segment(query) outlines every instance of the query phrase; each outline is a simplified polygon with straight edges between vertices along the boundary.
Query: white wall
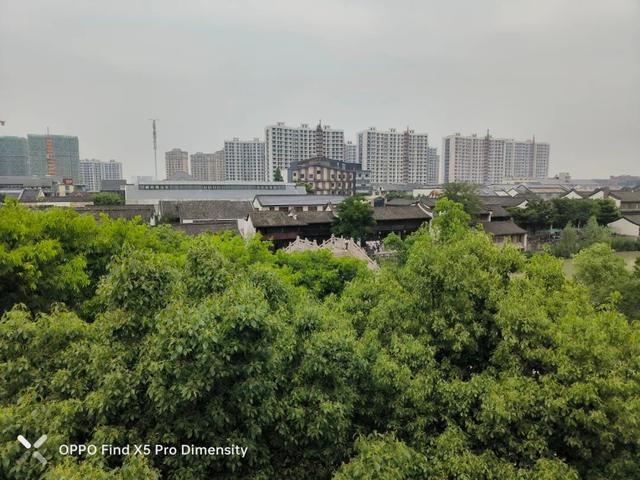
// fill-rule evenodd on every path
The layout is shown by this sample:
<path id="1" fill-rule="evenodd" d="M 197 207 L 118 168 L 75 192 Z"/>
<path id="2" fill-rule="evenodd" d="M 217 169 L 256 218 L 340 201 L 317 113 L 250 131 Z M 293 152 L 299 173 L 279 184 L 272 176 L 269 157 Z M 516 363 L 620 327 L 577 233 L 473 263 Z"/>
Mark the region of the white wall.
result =
<path id="1" fill-rule="evenodd" d="M 619 235 L 632 236 L 636 237 L 640 236 L 640 226 L 637 225 L 624 218 L 615 221 L 608 224 L 608 225 L 613 231 L 615 233 Z"/>

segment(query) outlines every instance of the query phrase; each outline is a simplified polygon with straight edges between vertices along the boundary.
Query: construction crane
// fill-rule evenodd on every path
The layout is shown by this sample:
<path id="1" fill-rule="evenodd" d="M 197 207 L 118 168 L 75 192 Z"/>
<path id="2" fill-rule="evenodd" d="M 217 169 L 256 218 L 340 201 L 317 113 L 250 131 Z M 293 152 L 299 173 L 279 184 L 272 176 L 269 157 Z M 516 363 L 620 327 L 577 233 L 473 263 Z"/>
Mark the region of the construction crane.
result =
<path id="1" fill-rule="evenodd" d="M 158 119 L 152 118 L 148 119 L 148 120 L 152 122 L 152 130 L 153 140 L 154 156 L 155 178 L 156 181 L 158 178 L 157 154 L 157 135 L 156 122 L 160 120 Z"/>

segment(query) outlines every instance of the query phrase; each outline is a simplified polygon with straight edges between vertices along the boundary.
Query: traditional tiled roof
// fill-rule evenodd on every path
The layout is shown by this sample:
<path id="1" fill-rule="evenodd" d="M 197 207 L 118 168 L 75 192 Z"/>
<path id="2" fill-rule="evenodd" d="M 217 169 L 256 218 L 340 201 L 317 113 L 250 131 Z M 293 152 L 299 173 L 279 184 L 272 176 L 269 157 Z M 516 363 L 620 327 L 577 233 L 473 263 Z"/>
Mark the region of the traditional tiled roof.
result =
<path id="1" fill-rule="evenodd" d="M 86 192 L 74 192 L 68 194 L 64 196 L 56 196 L 44 197 L 36 200 L 37 202 L 58 203 L 77 203 L 81 202 L 88 203 L 93 203 L 93 194 Z"/>
<path id="2" fill-rule="evenodd" d="M 487 204 L 483 207 L 488 211 L 491 211 L 492 215 L 492 217 L 500 217 L 509 218 L 512 216 L 511 215 L 505 208 L 500 205 L 492 204 Z"/>
<path id="3" fill-rule="evenodd" d="M 382 207 L 373 207 L 373 216 L 376 221 L 410 220 L 413 219 L 422 219 L 427 220 L 431 218 L 431 215 L 416 205 L 417 206 L 404 206 Z"/>
<path id="4" fill-rule="evenodd" d="M 640 202 L 640 191 L 626 191 L 620 190 L 622 191 L 610 191 L 609 196 L 617 199 L 624 202 Z"/>
<path id="5" fill-rule="evenodd" d="M 20 201 L 23 202 L 28 203 L 35 202 L 38 200 L 41 191 L 37 189 L 25 189 L 19 197 Z"/>
<path id="6" fill-rule="evenodd" d="M 621 217 L 636 225 L 640 226 L 640 213 L 636 214 L 625 214 Z"/>
<path id="7" fill-rule="evenodd" d="M 408 206 L 413 205 L 419 202 L 419 201 L 420 200 L 411 198 L 412 199 L 406 198 L 395 198 L 391 200 L 388 200 L 386 203 L 387 206 Z"/>
<path id="8" fill-rule="evenodd" d="M 297 226 L 306 225 L 307 223 L 283 211 L 261 211 L 259 212 L 253 212 L 248 214 L 252 224 L 255 227 L 262 228 L 286 226 Z"/>
<path id="9" fill-rule="evenodd" d="M 516 207 L 528 199 L 524 196 L 519 195 L 514 197 L 508 196 L 490 195 L 492 196 L 481 196 L 480 199 L 484 204 L 491 205 L 499 205 L 505 208 Z"/>
<path id="10" fill-rule="evenodd" d="M 126 183 L 126 180 L 117 180 L 103 179 L 100 183 L 100 191 L 124 191 Z"/>
<path id="11" fill-rule="evenodd" d="M 253 209 L 251 202 L 245 201 L 210 200 L 208 201 L 186 201 L 176 202 L 176 216 L 182 220 L 235 220 L 246 217 Z"/>
<path id="12" fill-rule="evenodd" d="M 331 211 L 308 211 L 306 212 L 296 212 L 297 219 L 306 223 L 309 224 L 332 223 L 335 218 L 335 214 Z"/>

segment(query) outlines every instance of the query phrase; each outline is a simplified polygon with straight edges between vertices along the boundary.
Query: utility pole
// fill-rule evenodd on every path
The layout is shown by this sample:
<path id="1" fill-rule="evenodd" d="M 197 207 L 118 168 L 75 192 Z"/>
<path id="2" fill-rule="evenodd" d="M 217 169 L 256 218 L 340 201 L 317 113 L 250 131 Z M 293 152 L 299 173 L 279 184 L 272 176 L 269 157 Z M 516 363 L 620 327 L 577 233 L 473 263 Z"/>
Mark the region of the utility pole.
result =
<path id="1" fill-rule="evenodd" d="M 153 147 L 154 149 L 154 158 L 155 176 L 155 180 L 158 180 L 158 176 L 157 155 L 157 137 L 156 122 L 160 120 L 158 119 L 152 118 L 148 119 L 152 122 Z"/>

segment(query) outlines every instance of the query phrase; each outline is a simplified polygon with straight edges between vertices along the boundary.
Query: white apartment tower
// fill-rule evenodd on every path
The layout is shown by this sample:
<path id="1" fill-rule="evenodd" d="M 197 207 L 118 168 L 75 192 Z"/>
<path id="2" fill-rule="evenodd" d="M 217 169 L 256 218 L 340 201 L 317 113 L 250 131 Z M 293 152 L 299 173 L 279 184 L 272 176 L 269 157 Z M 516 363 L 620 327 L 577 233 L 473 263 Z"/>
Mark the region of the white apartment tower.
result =
<path id="1" fill-rule="evenodd" d="M 122 172 L 122 163 L 112 160 L 108 162 L 92 159 L 87 159 L 85 160 L 80 160 L 79 174 L 81 183 L 85 185 L 86 190 L 92 192 L 96 192 L 100 191 L 102 180 L 119 180 L 123 179 Z"/>
<path id="2" fill-rule="evenodd" d="M 281 170 L 284 175 L 292 162 L 305 160 L 314 157 L 325 156 L 331 159 L 344 161 L 345 155 L 344 130 L 331 129 L 328 125 L 319 124 L 315 129 L 304 123 L 299 127 L 290 127 L 279 121 L 276 125 L 266 126 L 265 131 L 265 141 L 266 159 L 268 167 L 268 172 L 271 179 L 277 167 Z"/>
<path id="3" fill-rule="evenodd" d="M 432 166 L 433 161 L 438 162 L 437 152 L 429 147 L 427 134 L 418 133 L 410 129 L 399 131 L 393 128 L 388 130 L 378 130 L 372 127 L 358 134 L 358 160 L 362 165 L 362 169 L 371 171 L 371 183 L 380 183 L 405 184 L 410 183 L 433 184 L 438 182 L 438 166 Z"/>
<path id="4" fill-rule="evenodd" d="M 181 174 L 189 174 L 189 155 L 187 151 L 184 151 L 178 148 L 175 148 L 165 153 L 166 173 L 166 179 L 174 179 Z"/>
<path id="5" fill-rule="evenodd" d="M 257 138 L 250 141 L 244 141 L 234 138 L 233 140 L 225 141 L 224 150 L 225 180 L 244 181 L 262 181 L 267 180 L 267 172 L 265 156 L 265 143 Z"/>
<path id="6" fill-rule="evenodd" d="M 194 180 L 205 181 L 225 181 L 224 150 L 220 150 L 214 153 L 206 153 L 198 152 L 190 155 L 191 165 L 191 174 Z"/>
<path id="7" fill-rule="evenodd" d="M 538 142 L 534 139 L 523 141 L 517 141 L 512 139 L 494 138 L 487 132 L 487 136 L 481 137 L 476 135 L 464 136 L 457 134 L 448 136 L 443 139 L 444 182 L 465 182 L 481 184 L 488 184 L 499 183 L 515 178 L 544 178 L 548 176 L 550 145 L 546 143 Z"/>
<path id="8" fill-rule="evenodd" d="M 348 163 L 358 163 L 358 152 L 357 145 L 350 141 L 347 141 L 344 146 L 344 161 Z"/>

